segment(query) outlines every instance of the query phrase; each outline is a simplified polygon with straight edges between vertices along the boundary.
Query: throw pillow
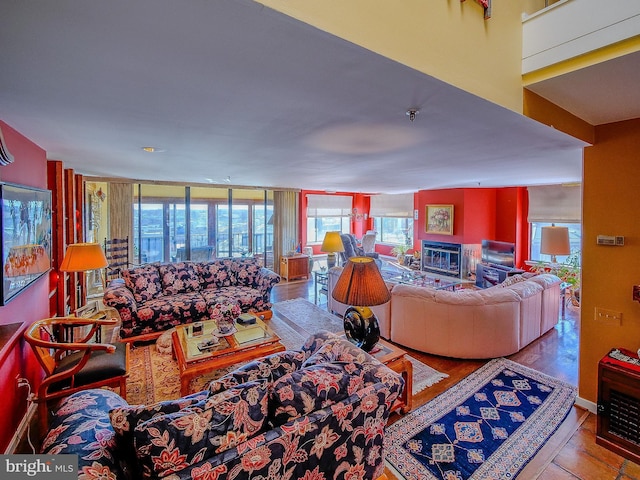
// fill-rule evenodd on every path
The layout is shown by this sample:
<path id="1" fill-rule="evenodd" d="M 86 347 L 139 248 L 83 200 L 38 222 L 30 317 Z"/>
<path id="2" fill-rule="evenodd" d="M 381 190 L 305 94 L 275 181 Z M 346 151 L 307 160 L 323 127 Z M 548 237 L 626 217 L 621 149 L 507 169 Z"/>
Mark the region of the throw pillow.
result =
<path id="1" fill-rule="evenodd" d="M 362 369 L 356 364 L 347 363 L 343 364 L 316 364 L 288 374 L 279 379 L 272 387 L 269 400 L 269 418 L 272 425 L 276 427 L 314 411 L 324 408 L 342 400 L 361 389 L 364 385 Z"/>
<path id="2" fill-rule="evenodd" d="M 209 397 L 200 408 L 189 407 L 181 411 L 153 418 L 137 426 L 134 432 L 134 446 L 144 476 L 148 478 L 164 477 L 233 447 L 262 431 L 266 421 L 268 383 L 263 381 L 246 383 Z"/>
<path id="3" fill-rule="evenodd" d="M 288 373 L 298 370 L 301 366 L 305 356 L 303 352 L 290 350 L 276 353 L 248 363 L 229 373 L 209 383 L 208 389 L 211 394 L 217 393 L 250 381 L 262 380 L 266 380 L 271 383 Z"/>
<path id="4" fill-rule="evenodd" d="M 500 287 L 505 287 L 513 285 L 517 283 L 522 282 L 528 280 L 521 274 L 516 274 L 518 275 L 514 275 L 506 277 L 504 281 L 499 284 Z"/>
<path id="5" fill-rule="evenodd" d="M 197 266 L 200 278 L 200 281 L 203 289 L 226 287 L 230 286 L 236 282 L 235 273 L 233 270 L 233 261 L 229 259 L 220 259 L 206 263 L 198 263 Z"/>
<path id="6" fill-rule="evenodd" d="M 134 269 L 122 270 L 121 274 L 124 279 L 126 286 L 133 292 L 134 298 L 137 303 L 142 303 L 157 297 L 160 293 L 162 289 L 160 278 L 156 265 L 146 265 Z"/>
<path id="7" fill-rule="evenodd" d="M 313 365 L 324 363 L 331 363 L 342 362 L 363 364 L 367 359 L 367 354 L 361 349 L 356 347 L 349 342 L 339 337 L 326 342 L 302 364 L 302 368 Z"/>
<path id="8" fill-rule="evenodd" d="M 192 263 L 184 262 L 179 262 L 160 265 L 158 269 L 161 279 L 163 291 L 165 295 L 172 295 L 196 291 L 200 289 L 200 280 L 196 268 Z"/>

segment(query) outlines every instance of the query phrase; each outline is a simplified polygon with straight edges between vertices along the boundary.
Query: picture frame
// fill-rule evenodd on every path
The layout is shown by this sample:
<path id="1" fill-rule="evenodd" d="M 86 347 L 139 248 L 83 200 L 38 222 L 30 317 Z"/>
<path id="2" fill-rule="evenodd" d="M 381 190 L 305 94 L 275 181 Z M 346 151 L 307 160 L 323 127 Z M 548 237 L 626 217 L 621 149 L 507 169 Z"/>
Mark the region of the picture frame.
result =
<path id="1" fill-rule="evenodd" d="M 75 316 L 82 318 L 90 318 L 97 314 L 100 310 L 100 306 L 99 301 L 95 300 L 86 303 L 88 304 L 75 310 Z"/>
<path id="2" fill-rule="evenodd" d="M 454 205 L 426 205 L 425 229 L 427 234 L 434 234 L 453 235 L 454 215 Z"/>
<path id="3" fill-rule="evenodd" d="M 42 276 L 49 272 L 51 268 L 52 216 L 52 200 L 51 191 L 3 182 L 0 186 L 0 204 L 2 212 L 0 218 L 0 233 L 1 237 L 0 252 L 2 260 L 2 282 L 0 288 L 0 305 L 4 305 Z"/>

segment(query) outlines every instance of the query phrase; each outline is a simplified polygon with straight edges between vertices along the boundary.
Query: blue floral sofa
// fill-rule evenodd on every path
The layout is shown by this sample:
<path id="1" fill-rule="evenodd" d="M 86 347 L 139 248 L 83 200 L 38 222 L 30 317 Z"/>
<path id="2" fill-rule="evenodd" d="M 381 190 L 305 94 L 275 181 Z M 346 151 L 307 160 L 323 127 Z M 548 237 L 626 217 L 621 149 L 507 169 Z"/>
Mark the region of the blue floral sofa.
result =
<path id="1" fill-rule="evenodd" d="M 351 343 L 326 331 L 321 331 L 310 337 L 299 351 L 284 351 L 252 362 L 210 383 L 207 390 L 178 399 L 150 405 L 130 405 L 118 395 L 108 390 L 89 390 L 77 393 L 64 400 L 55 411 L 50 428 L 43 442 L 41 452 L 47 454 L 78 454 L 79 478 L 83 480 L 139 478 L 192 479 L 374 479 L 382 475 L 384 469 L 383 436 L 392 405 L 404 388 L 403 378 Z"/>
<path id="2" fill-rule="evenodd" d="M 151 338 L 177 325 L 215 317 L 221 310 L 235 313 L 250 312 L 260 313 L 264 318 L 271 318 L 271 307 L 270 296 L 272 287 L 280 281 L 280 276 L 268 269 L 260 266 L 254 258 L 225 258 L 206 262 L 183 262 L 163 264 L 148 264 L 135 268 L 121 271 L 122 278 L 112 281 L 105 290 L 103 298 L 104 304 L 117 310 L 122 322 L 120 333 L 122 339 L 138 339 Z"/>

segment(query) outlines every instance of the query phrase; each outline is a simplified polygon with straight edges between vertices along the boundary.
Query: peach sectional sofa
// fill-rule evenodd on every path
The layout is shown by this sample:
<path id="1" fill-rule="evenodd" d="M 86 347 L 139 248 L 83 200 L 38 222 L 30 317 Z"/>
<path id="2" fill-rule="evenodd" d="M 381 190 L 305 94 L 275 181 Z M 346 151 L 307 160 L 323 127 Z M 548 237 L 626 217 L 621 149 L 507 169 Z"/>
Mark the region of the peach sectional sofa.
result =
<path id="1" fill-rule="evenodd" d="M 558 321 L 560 302 L 560 278 L 550 274 L 543 274 L 527 278 L 520 276 L 510 277 L 502 284 L 484 290 L 464 289 L 452 291 L 400 284 L 391 285 L 391 300 L 387 304 L 373 308 L 380 323 L 381 335 L 398 344 L 423 352 L 455 358 L 492 358 L 509 355 L 517 352 L 552 328 Z M 329 309 L 339 314 L 344 313 L 344 306 L 331 298 L 331 290 L 342 270 L 337 266 L 329 272 Z"/>

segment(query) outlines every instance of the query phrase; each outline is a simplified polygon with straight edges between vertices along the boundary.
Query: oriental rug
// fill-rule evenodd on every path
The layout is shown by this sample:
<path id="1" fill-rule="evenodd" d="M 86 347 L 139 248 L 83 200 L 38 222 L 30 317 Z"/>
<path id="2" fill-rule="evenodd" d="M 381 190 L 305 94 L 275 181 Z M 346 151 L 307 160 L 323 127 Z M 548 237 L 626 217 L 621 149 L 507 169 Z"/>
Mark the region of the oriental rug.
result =
<path id="1" fill-rule="evenodd" d="M 343 319 L 324 310 L 303 298 L 297 298 L 276 303 L 273 307 L 277 315 L 285 318 L 299 330 L 304 332 L 304 339 L 312 333 L 322 329 L 335 333 L 344 334 Z M 433 385 L 443 379 L 448 377 L 446 373 L 439 372 L 407 354 L 408 360 L 413 364 L 413 396 L 428 387 Z"/>
<path id="2" fill-rule="evenodd" d="M 573 406 L 577 390 L 569 384 L 501 357 L 491 361 L 436 398 L 405 416 L 386 429 L 384 445 L 387 465 L 400 478 L 411 480 L 453 479 L 460 480 L 478 480 L 514 478 L 559 427 Z"/>

